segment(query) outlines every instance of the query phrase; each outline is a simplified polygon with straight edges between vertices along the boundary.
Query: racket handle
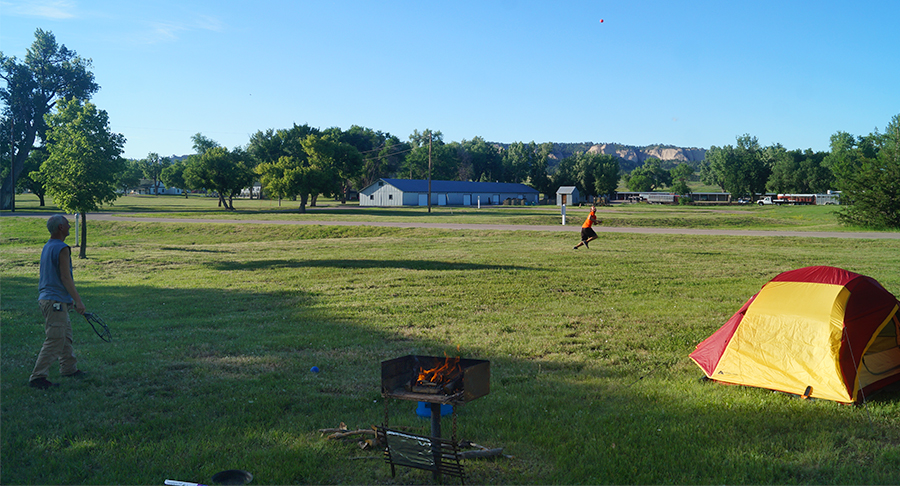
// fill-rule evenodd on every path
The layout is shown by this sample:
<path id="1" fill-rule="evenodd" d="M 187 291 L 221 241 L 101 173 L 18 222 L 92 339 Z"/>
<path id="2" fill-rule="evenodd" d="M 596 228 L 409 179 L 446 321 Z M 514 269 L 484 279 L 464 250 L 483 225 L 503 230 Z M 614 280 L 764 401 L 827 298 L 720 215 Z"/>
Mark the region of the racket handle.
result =
<path id="1" fill-rule="evenodd" d="M 164 483 L 168 486 L 206 486 L 201 484 L 197 483 L 166 479 Z"/>

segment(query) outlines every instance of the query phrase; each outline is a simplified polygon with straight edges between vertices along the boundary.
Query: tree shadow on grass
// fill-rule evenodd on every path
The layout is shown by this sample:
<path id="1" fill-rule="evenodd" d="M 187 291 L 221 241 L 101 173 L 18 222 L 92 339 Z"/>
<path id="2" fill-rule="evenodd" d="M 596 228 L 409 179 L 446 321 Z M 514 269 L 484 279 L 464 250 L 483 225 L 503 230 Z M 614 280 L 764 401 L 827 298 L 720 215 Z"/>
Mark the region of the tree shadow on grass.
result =
<path id="1" fill-rule="evenodd" d="M 396 480 L 381 460 L 349 461 L 359 457 L 381 459 L 377 451 L 361 451 L 355 442 L 330 442 L 316 431 L 345 423 L 352 429 L 383 423 L 387 406 L 392 424 L 427 434 L 428 422 L 414 415 L 415 403 L 381 399 L 379 362 L 408 354 L 439 355 L 448 348 L 441 338 L 411 338 L 365 322 L 349 322 L 323 308 L 315 295 L 294 291 L 277 294 L 214 288 L 189 289 L 87 284 L 80 289 L 91 306 L 103 315 L 113 332 L 113 343 L 104 343 L 73 315 L 77 354 L 89 377 L 44 393 L 24 386 L 44 334 L 39 313 L 32 299 L 8 298 L 27 294 L 35 279 L 10 277 L 3 280 L 3 321 L 2 385 L 2 483 L 160 484 L 165 478 L 207 482 L 215 472 L 236 468 L 250 470 L 259 484 L 333 483 L 429 483 L 430 473 L 400 468 Z M 764 390 L 683 382 L 685 372 L 670 371 L 672 355 L 646 356 L 647 362 L 616 366 L 604 360 L 512 357 L 493 349 L 469 349 L 466 357 L 491 360 L 491 393 L 457 409 L 458 436 L 490 447 L 502 447 L 512 458 L 465 462 L 469 483 L 735 484 L 889 482 L 900 433 L 892 426 L 895 404 L 879 401 L 886 409 L 868 416 L 859 408 L 794 399 Z M 363 260 L 363 265 L 405 265 L 410 262 Z M 330 260 L 300 264 L 338 266 L 354 262 Z M 472 267 L 433 261 L 449 269 L 467 269 Z M 647 377 L 645 369 L 667 364 Z"/>

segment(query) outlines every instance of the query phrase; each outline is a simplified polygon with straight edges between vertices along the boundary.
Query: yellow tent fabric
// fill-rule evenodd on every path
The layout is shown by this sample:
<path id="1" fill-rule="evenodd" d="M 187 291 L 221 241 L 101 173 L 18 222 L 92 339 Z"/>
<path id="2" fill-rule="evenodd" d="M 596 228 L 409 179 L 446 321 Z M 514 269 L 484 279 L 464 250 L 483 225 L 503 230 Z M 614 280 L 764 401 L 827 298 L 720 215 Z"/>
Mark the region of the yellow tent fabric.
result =
<path id="1" fill-rule="evenodd" d="M 724 382 L 762 387 L 802 395 L 808 386 L 812 386 L 812 396 L 843 402 L 853 401 L 841 377 L 839 355 L 844 313 L 850 294 L 843 285 L 802 282 L 769 282 L 749 307 L 729 346 L 724 352 L 714 373 L 714 379 Z"/>
<path id="2" fill-rule="evenodd" d="M 775 277 L 753 296 L 719 329 L 698 345 L 690 357 L 709 378 L 719 382 L 772 389 L 798 395 L 849 403 L 865 399 L 865 395 L 900 380 L 900 301 L 872 278 L 835 267 L 814 266 L 783 272 Z"/>

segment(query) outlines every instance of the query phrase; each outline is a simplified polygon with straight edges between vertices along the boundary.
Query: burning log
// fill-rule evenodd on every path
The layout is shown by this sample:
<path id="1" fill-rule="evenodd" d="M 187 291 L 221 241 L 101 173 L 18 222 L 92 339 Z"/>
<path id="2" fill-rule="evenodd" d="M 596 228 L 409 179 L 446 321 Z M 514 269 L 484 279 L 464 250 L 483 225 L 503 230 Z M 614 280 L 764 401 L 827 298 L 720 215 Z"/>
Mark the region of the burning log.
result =
<path id="1" fill-rule="evenodd" d="M 490 374 L 489 361 L 459 358 L 419 356 L 408 355 L 404 357 L 382 362 L 382 395 L 401 399 L 437 403 L 464 403 L 489 393 L 489 378 Z"/>

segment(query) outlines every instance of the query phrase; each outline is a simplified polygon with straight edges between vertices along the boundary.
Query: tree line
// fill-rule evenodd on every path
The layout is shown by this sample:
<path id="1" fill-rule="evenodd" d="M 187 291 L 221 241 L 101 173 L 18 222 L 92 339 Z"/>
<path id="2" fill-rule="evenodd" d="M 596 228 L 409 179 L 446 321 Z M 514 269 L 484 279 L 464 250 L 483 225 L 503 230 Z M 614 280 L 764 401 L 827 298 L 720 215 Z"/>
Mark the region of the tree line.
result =
<path id="1" fill-rule="evenodd" d="M 205 190 L 218 195 L 220 206 L 233 211 L 235 197 L 258 181 L 266 197 L 298 201 L 302 212 L 320 196 L 345 198 L 383 177 L 444 180 L 514 182 L 526 184 L 549 196 L 560 186 L 575 186 L 583 195 L 612 195 L 622 179 L 630 190 L 642 192 L 666 188 L 681 195 L 691 192 L 686 182 L 697 178 L 739 198 L 770 192 L 814 193 L 834 189 L 842 191 L 841 221 L 866 226 L 900 227 L 900 173 L 900 115 L 894 117 L 884 131 L 858 137 L 841 131 L 831 136 L 831 152 L 788 150 L 779 144 L 763 148 L 751 134 L 738 136 L 735 145 L 712 146 L 700 164 L 649 159 L 640 165 L 623 164 L 616 156 L 591 152 L 586 145 L 558 161 L 552 143 L 518 142 L 503 146 L 480 138 L 447 143 L 439 130 L 415 130 L 405 142 L 392 134 L 354 125 L 347 130 L 296 125 L 289 128 L 259 130 L 244 146 L 228 149 L 197 132 L 192 138 L 195 153 L 178 162 L 152 153 L 140 160 L 122 159 L 125 137 L 110 131 L 107 113 L 88 101 L 100 89 L 90 71 L 91 61 L 58 44 L 52 33 L 38 29 L 23 61 L 0 54 L 0 76 L 7 84 L 0 92 L 3 103 L 0 137 L 10 142 L 0 144 L 0 156 L 4 161 L 0 202 L 3 209 L 14 209 L 14 191 L 29 190 L 41 199 L 49 194 L 64 211 L 82 213 L 93 212 L 145 178 L 181 189 Z"/>

